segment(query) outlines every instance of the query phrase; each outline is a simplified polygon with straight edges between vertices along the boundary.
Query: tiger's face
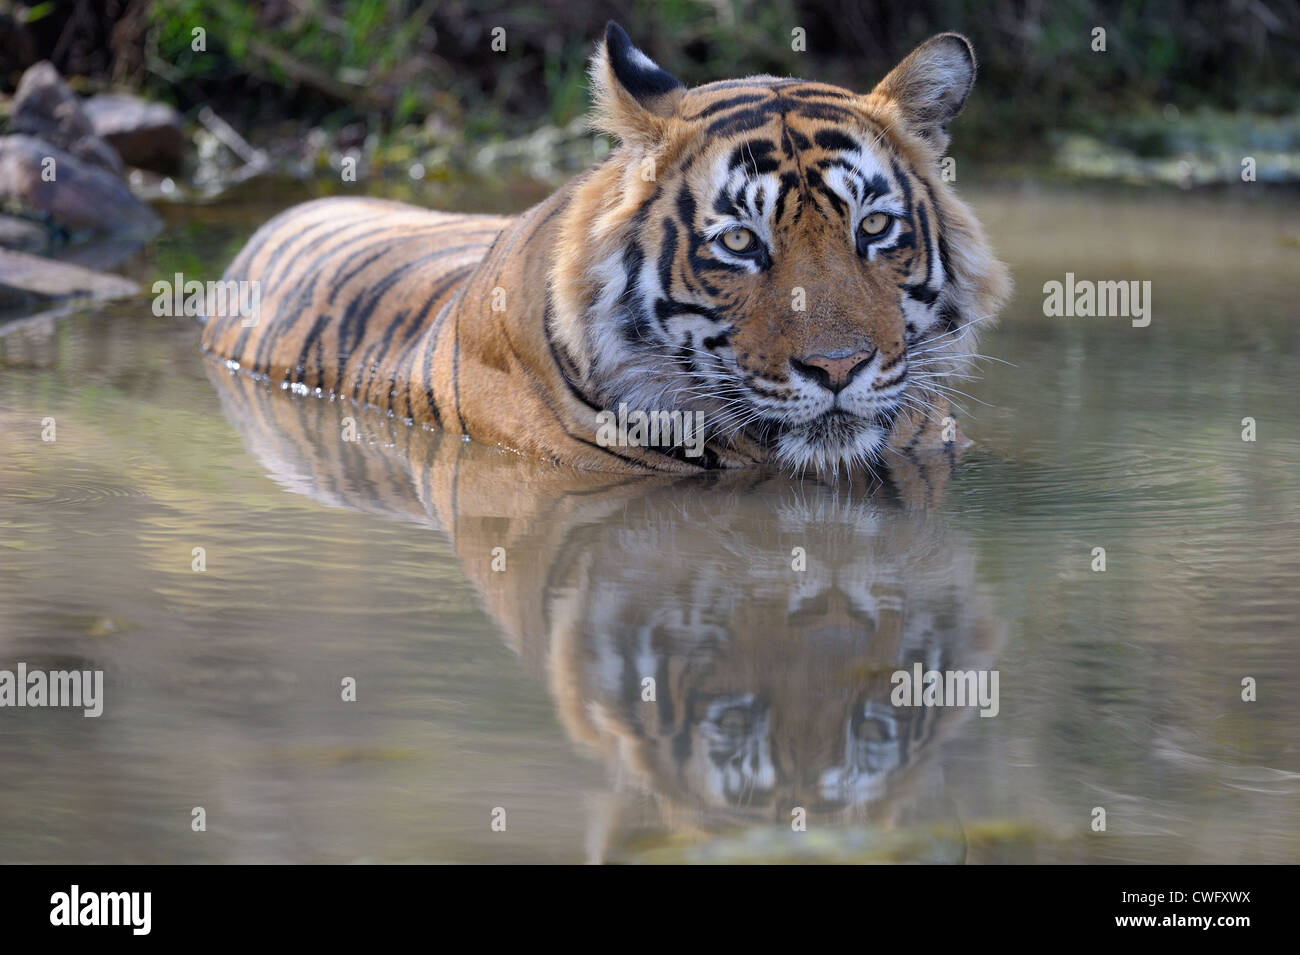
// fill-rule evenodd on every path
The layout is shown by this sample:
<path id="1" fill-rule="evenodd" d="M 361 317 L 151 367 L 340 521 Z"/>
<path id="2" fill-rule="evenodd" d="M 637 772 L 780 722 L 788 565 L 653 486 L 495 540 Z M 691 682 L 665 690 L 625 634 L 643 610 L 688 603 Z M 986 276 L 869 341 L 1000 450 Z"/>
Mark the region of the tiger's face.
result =
<path id="1" fill-rule="evenodd" d="M 663 341 L 708 388 L 738 400 L 737 420 L 752 419 L 785 463 L 830 466 L 868 458 L 882 445 L 909 386 L 909 348 L 940 322 L 938 294 L 944 280 L 932 198 L 882 142 L 883 128 L 844 105 L 836 88 L 774 80 L 746 85 L 731 98 L 745 101 L 718 113 L 707 105 L 716 98 L 708 88 L 683 98 L 683 107 L 736 131 L 718 140 L 704 132 L 704 152 L 693 164 L 684 159 L 677 199 L 679 219 L 661 224 L 687 246 L 652 291 L 656 306 L 674 312 L 663 325 Z"/>
<path id="2" fill-rule="evenodd" d="M 944 376 L 961 371 L 973 350 L 975 324 L 991 316 L 1007 290 L 1006 270 L 994 259 L 973 217 L 938 175 L 947 122 L 959 111 L 973 82 L 974 61 L 967 41 L 950 33 L 936 38 L 914 52 L 868 96 L 820 83 L 761 76 L 686 89 L 632 46 L 622 30 L 612 24 L 593 69 L 602 126 L 619 137 L 622 144 L 588 185 L 600 184 L 598 209 L 583 208 L 584 250 L 596 253 L 596 262 L 562 263 L 556 276 L 586 280 L 576 308 L 585 320 L 561 337 L 603 399 L 649 410 L 703 411 L 706 430 L 716 441 L 743 433 L 766 448 L 779 466 L 828 472 L 868 465 L 881 454 L 896 419 L 905 410 L 926 412 L 945 394 Z"/>

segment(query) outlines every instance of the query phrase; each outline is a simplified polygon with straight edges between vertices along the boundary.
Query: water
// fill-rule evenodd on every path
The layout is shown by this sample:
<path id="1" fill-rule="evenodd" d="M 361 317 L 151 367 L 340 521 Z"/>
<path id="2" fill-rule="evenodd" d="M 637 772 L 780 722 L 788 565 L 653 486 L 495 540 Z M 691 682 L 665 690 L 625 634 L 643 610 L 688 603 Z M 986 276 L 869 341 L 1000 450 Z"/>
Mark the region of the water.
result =
<path id="1" fill-rule="evenodd" d="M 967 188 L 1020 290 L 982 350 L 1001 359 L 970 384 L 964 428 L 977 442 L 954 475 L 905 498 L 741 474 L 709 483 L 586 477 L 403 427 L 340 405 L 258 387 L 202 360 L 193 323 L 152 317 L 147 298 L 28 322 L 0 336 L 0 668 L 102 668 L 106 700 L 98 720 L 64 709 L 0 709 L 0 862 L 704 861 L 708 860 L 1300 862 L 1300 550 L 1296 202 L 1291 197 Z M 169 211 L 169 232 L 124 267 L 144 283 L 177 270 L 213 276 L 257 223 L 296 197 L 266 186 L 213 206 Z M 1069 271 L 1081 278 L 1151 280 L 1153 320 L 1044 318 L 1041 285 Z M 890 673 L 912 665 L 999 671 L 999 712 L 890 706 Z M 517 209 L 529 197 L 440 184 L 423 201 L 459 208 Z M 355 417 L 362 441 L 342 443 L 343 417 Z M 1256 419 L 1257 441 L 1242 441 L 1242 418 Z M 807 832 L 791 831 L 794 808 L 807 811 Z M 192 831 L 194 807 L 205 809 L 207 832 Z M 1257 681 L 1257 702 L 1241 700 L 1246 677 Z M 1091 570 L 1095 547 L 1105 547 L 1106 572 Z M 356 680 L 356 702 L 341 700 L 344 679 Z M 1106 831 L 1093 832 L 1094 808 L 1106 810 Z"/>

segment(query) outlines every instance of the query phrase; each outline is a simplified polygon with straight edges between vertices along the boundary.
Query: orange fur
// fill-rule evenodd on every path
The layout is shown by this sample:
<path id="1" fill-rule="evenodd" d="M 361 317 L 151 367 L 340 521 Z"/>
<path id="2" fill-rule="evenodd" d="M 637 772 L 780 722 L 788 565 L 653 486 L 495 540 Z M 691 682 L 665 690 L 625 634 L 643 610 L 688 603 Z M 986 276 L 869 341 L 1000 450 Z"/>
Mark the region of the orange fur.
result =
<path id="1" fill-rule="evenodd" d="M 610 156 L 533 208 L 513 217 L 452 215 L 371 199 L 327 199 L 289 209 L 261 228 L 227 270 L 227 278 L 261 283 L 261 313 L 251 328 L 234 316 L 210 316 L 203 338 L 206 350 L 250 373 L 383 409 L 410 421 L 586 470 L 683 472 L 770 464 L 778 456 L 772 415 L 732 427 L 745 381 L 801 395 L 810 387 L 795 369 L 857 347 L 885 369 L 926 358 L 894 406 L 844 426 L 857 435 L 872 421 L 888 434 L 882 453 L 957 449 L 942 379 L 966 369 L 978 339 L 1009 294 L 1011 282 L 973 215 L 937 173 L 948 121 L 964 100 L 975 67 L 966 42 L 949 33 L 920 47 L 868 95 L 819 84 L 759 77 L 685 90 L 610 29 L 593 62 L 594 125 L 620 140 Z M 894 250 L 870 258 L 825 181 L 836 170 L 837 133 L 865 143 L 911 201 Z M 770 219 L 771 241 L 763 270 L 719 263 L 709 237 L 719 169 L 731 155 L 757 179 L 767 174 L 787 191 Z M 654 404 L 721 421 L 697 458 L 677 447 L 609 446 L 598 439 L 600 414 L 629 399 L 638 410 Z M 720 342 L 688 332 L 684 347 L 653 347 L 678 314 L 696 318 L 692 308 L 713 317 Z M 708 349 L 730 370 L 726 388 L 699 371 L 689 353 Z M 941 307 L 949 327 L 923 334 L 914 328 L 908 310 Z M 638 270 L 658 269 L 662 286 L 651 304 Z M 835 440 L 808 426 L 836 470 Z M 790 305 L 796 288 L 807 298 L 802 312 Z M 943 288 L 934 273 L 942 255 Z"/>

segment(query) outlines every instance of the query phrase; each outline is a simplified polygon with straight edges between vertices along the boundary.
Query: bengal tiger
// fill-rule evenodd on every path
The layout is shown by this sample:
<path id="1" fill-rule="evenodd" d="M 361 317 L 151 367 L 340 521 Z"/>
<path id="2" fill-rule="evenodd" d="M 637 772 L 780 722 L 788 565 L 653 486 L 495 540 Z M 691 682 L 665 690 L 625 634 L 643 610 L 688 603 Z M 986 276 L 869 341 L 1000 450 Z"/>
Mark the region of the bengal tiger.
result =
<path id="1" fill-rule="evenodd" d="M 329 198 L 292 207 L 259 229 L 228 268 L 224 279 L 259 283 L 261 309 L 253 323 L 238 315 L 210 316 L 203 334 L 204 349 L 236 368 L 295 390 L 342 396 L 409 421 L 584 470 L 681 473 L 760 466 L 828 474 L 872 469 L 892 452 L 956 451 L 966 443 L 950 415 L 951 377 L 966 370 L 980 337 L 1010 293 L 1010 280 L 975 217 L 940 174 L 950 123 L 966 102 L 977 68 L 970 43 L 957 33 L 938 34 L 903 59 L 868 95 L 820 83 L 763 75 L 687 88 L 634 46 L 612 21 L 591 63 L 595 127 L 618 142 L 607 157 L 534 207 L 514 217 L 443 213 L 372 198 Z M 669 433 L 639 425 L 676 413 L 687 423 Z M 633 428 L 608 428 L 616 409 Z"/>

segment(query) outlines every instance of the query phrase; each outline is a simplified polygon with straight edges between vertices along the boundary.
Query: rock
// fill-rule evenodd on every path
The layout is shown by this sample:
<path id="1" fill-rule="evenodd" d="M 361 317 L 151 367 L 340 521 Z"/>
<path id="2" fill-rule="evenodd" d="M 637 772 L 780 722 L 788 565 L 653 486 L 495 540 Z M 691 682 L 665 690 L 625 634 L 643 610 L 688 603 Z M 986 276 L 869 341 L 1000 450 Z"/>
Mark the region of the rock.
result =
<path id="1" fill-rule="evenodd" d="M 119 236 L 106 237 L 93 237 L 88 240 L 55 247 L 43 254 L 62 262 L 98 272 L 113 272 L 137 278 L 149 272 L 150 263 L 144 252 L 147 240 L 136 238 L 125 239 Z"/>
<path id="2" fill-rule="evenodd" d="M 40 139 L 27 135 L 11 135 L 0 139 L 0 203 L 11 200 L 21 208 L 70 232 L 129 237 L 151 237 L 161 229 L 161 221 L 151 208 L 135 197 L 123 180 L 97 165 L 91 164 Z"/>
<path id="3" fill-rule="evenodd" d="M 55 67 L 46 60 L 31 67 L 23 74 L 13 100 L 11 123 L 12 132 L 34 136 L 62 149 L 84 161 L 119 176 L 123 173 L 122 159 L 110 145 L 98 136 L 78 97 L 69 89 Z"/>
<path id="4" fill-rule="evenodd" d="M 50 238 L 47 229 L 38 223 L 18 217 L 0 214 L 0 248 L 4 248 L 29 252 L 40 252 L 49 246 Z"/>
<path id="5" fill-rule="evenodd" d="M 59 299 L 88 297 L 97 300 L 121 298 L 137 294 L 140 290 L 137 284 L 119 276 L 100 273 L 72 265 L 20 252 L 0 250 L 0 309 L 13 309 L 24 308 Z"/>
<path id="6" fill-rule="evenodd" d="M 97 94 L 83 102 L 82 106 L 96 134 L 114 148 L 126 164 L 163 173 L 175 173 L 181 165 L 185 148 L 181 116 L 175 109 L 165 104 L 147 101 L 131 94 Z"/>
<path id="7" fill-rule="evenodd" d="M 25 70 L 13 99 L 10 126 L 13 134 L 0 139 L 0 204 L 8 203 L 69 236 L 93 235 L 131 238 L 152 236 L 161 229 L 161 221 L 154 211 L 132 194 L 123 177 L 125 167 L 115 148 L 101 138 L 78 97 L 70 90 L 52 64 L 45 60 Z M 109 103 L 103 113 L 111 116 L 133 111 L 138 121 L 164 122 L 162 113 Z M 35 234 L 29 230 L 15 233 L 16 242 L 0 241 L 0 245 L 34 248 Z M 127 129 L 120 120 L 115 127 L 106 121 L 109 128 Z"/>

